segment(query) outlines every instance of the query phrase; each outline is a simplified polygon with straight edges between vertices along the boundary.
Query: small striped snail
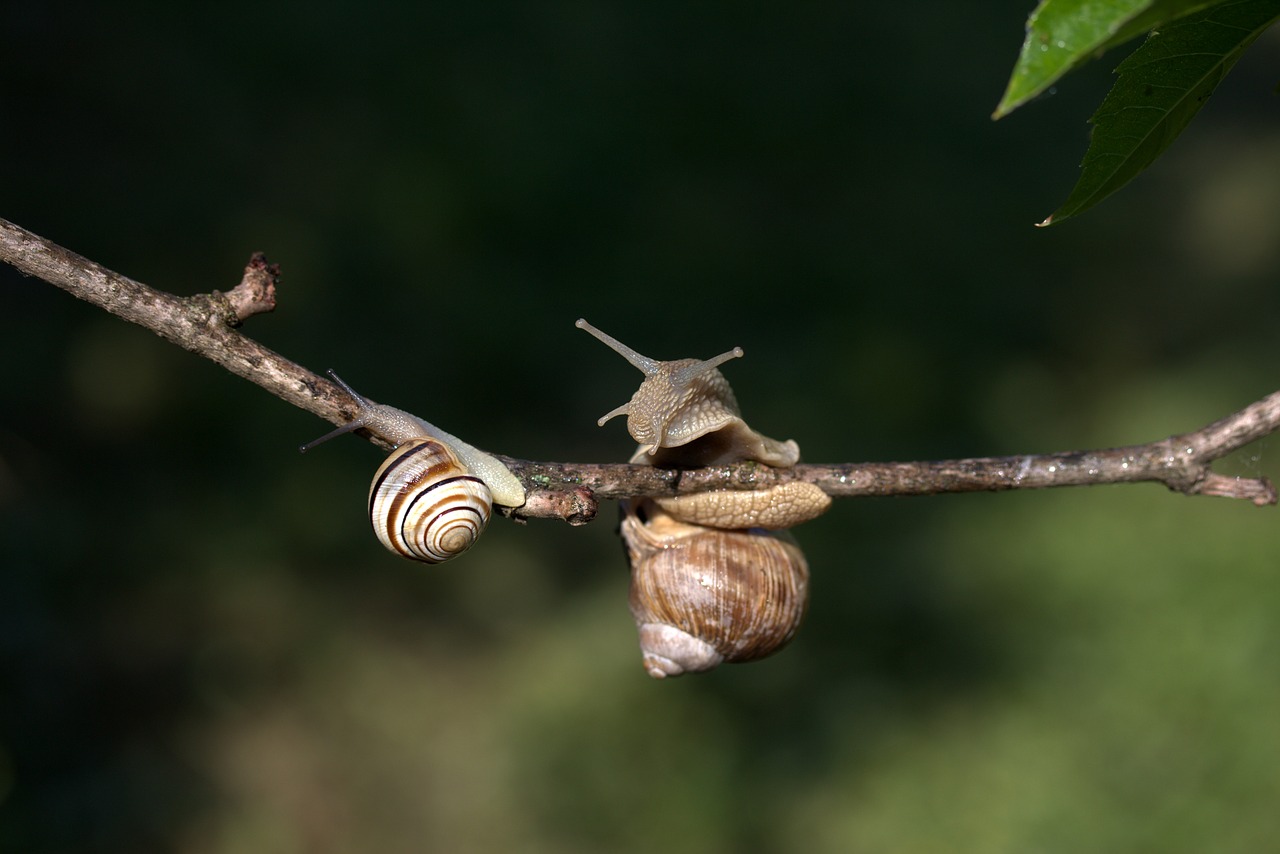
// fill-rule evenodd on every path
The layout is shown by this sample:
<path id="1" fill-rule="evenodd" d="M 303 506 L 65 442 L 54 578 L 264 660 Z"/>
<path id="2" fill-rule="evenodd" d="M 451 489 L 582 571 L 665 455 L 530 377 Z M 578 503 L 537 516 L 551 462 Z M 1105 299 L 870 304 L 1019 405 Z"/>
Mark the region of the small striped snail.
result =
<path id="1" fill-rule="evenodd" d="M 760 491 L 715 491 L 676 497 L 622 501 L 621 531 L 631 568 L 630 608 L 637 624 L 644 669 L 655 678 L 708 670 L 722 663 L 756 660 L 779 650 L 795 635 L 808 606 L 809 570 L 804 554 L 784 529 L 822 515 L 831 499 L 814 484 L 795 481 Z M 598 424 L 625 413 L 629 433 L 640 444 L 630 462 L 677 469 L 752 460 L 776 467 L 791 467 L 800 459 L 795 441 L 780 442 L 755 432 L 743 421 L 731 388 L 717 367 L 743 354 L 740 347 L 706 361 L 690 359 L 663 362 L 645 357 L 580 319 L 575 323 L 624 357 L 646 375 L 630 402 L 607 413 Z"/>
<path id="2" fill-rule="evenodd" d="M 361 396 L 330 370 L 330 375 L 359 405 L 356 419 L 301 447 L 303 452 L 337 436 L 362 428 L 396 446 L 374 475 L 369 494 L 369 513 L 375 534 L 387 549 L 406 558 L 438 564 L 465 551 L 474 543 L 489 521 L 493 503 L 516 508 L 526 501 L 522 484 L 500 461 L 415 416 L 390 406 L 377 404 Z"/>

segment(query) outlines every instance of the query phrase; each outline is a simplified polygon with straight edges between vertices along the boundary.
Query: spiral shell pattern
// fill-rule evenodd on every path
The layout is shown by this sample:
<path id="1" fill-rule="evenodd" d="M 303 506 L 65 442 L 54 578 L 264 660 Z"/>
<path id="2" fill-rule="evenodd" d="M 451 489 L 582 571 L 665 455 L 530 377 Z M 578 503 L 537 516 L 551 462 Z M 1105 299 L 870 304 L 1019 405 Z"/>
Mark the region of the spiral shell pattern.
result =
<path id="1" fill-rule="evenodd" d="M 394 450 L 374 475 L 369 497 L 370 517 L 376 536 L 389 550 L 408 558 L 429 563 L 440 563 L 465 551 L 474 543 L 486 526 L 491 515 L 492 495 L 484 482 L 470 473 L 447 446 L 433 439 L 411 439 Z"/>
<path id="2" fill-rule="evenodd" d="M 723 662 L 751 661 L 770 655 L 789 643 L 804 617 L 808 604 L 809 568 L 802 552 L 788 537 L 759 529 L 723 530 L 685 523 L 668 515 L 653 501 L 625 502 L 621 531 L 632 567 L 630 606 L 638 628 L 644 668 L 655 679 L 711 669 Z"/>

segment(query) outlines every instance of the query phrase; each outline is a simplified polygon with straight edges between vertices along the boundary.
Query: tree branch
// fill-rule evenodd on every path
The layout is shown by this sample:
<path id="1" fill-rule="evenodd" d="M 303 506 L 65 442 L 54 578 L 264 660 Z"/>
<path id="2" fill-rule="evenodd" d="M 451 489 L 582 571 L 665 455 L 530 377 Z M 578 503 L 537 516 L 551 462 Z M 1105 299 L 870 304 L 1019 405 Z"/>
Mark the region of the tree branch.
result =
<path id="1" fill-rule="evenodd" d="M 281 399 L 338 425 L 354 418 L 355 407 L 343 391 L 330 382 L 243 335 L 236 329 L 245 318 L 274 306 L 274 280 L 279 271 L 267 265 L 260 254 L 253 255 L 241 283 L 228 294 L 217 293 L 178 297 L 149 287 L 114 272 L 0 218 L 0 259 L 27 275 L 37 277 L 130 322 L 138 324 L 185 349 L 217 363 L 234 374 L 255 383 Z"/>
<path id="2" fill-rule="evenodd" d="M 671 470 L 625 464 L 590 464 L 535 462 L 500 456 L 529 490 L 527 504 L 508 513 L 518 520 L 545 516 L 583 525 L 594 517 L 598 499 L 684 494 L 717 489 L 754 490 L 794 479 L 813 482 L 833 497 L 913 495 L 1040 488 L 1154 481 L 1180 493 L 1244 499 L 1260 506 L 1277 503 L 1277 491 L 1267 478 L 1231 478 L 1211 471 L 1212 462 L 1280 428 L 1280 391 L 1199 430 L 1140 445 L 1091 451 L 903 463 L 801 464 L 787 470 L 747 463 L 692 470 Z M 355 403 L 332 382 L 283 357 L 242 334 L 237 328 L 247 318 L 274 308 L 278 269 L 258 253 L 251 258 L 240 283 L 227 293 L 177 297 L 140 284 L 0 219 L 0 260 L 138 325 L 255 383 L 282 400 L 340 426 L 355 417 Z"/>

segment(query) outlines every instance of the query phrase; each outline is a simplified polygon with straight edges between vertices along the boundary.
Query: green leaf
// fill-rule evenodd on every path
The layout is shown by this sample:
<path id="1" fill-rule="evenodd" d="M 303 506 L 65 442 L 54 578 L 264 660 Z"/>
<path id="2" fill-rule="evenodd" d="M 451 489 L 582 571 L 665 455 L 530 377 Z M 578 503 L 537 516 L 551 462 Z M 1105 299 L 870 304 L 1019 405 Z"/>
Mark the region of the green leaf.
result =
<path id="1" fill-rule="evenodd" d="M 1194 117 L 1247 47 L 1271 24 L 1280 18 L 1280 0 L 1227 0 L 1152 33 L 1148 39 L 1117 68 L 1118 80 L 1090 121 L 1095 126 L 1089 148 L 1082 163 L 1082 174 L 1065 203 L 1040 225 L 1059 222 L 1094 205 L 1138 175 L 1162 153 Z"/>
<path id="2" fill-rule="evenodd" d="M 1026 38 L 1004 94 L 993 115 L 997 120 L 1040 94 L 1065 74 L 1106 51 L 1153 28 L 1217 4 L 1220 0 L 1043 0 L 1028 19 Z"/>

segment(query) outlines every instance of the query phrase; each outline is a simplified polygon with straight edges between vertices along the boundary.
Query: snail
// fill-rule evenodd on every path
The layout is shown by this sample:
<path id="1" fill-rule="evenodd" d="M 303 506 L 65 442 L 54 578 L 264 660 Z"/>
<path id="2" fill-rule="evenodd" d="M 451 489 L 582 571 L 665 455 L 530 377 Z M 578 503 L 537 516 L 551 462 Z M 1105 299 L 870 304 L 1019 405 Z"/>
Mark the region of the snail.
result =
<path id="1" fill-rule="evenodd" d="M 574 324 L 593 335 L 647 375 L 630 401 L 604 415 L 597 422 L 600 427 L 615 416 L 626 414 L 628 432 L 641 445 L 630 461 L 639 463 L 645 456 L 652 465 L 672 467 L 706 466 L 751 459 L 776 467 L 790 467 L 799 460 L 799 449 L 794 441 L 780 442 L 753 431 L 742 419 L 733 392 L 718 366 L 744 354 L 739 347 L 708 360 L 686 359 L 663 362 L 645 357 L 589 324 L 584 318 Z"/>
<path id="2" fill-rule="evenodd" d="M 390 406 L 377 404 L 358 394 L 331 370 L 329 375 L 355 400 L 359 408 L 357 418 L 300 448 L 304 452 L 337 436 L 362 428 L 396 446 L 374 475 L 369 494 L 369 513 L 375 534 L 387 549 L 406 558 L 437 564 L 468 550 L 488 523 L 494 503 L 516 508 L 526 501 L 522 484 L 500 461 L 415 416 Z"/>
<path id="3" fill-rule="evenodd" d="M 623 500 L 620 530 L 631 567 L 630 609 L 636 621 L 644 668 L 655 679 L 707 670 L 725 662 L 743 662 L 765 657 L 782 648 L 795 635 L 808 606 L 809 568 L 803 553 L 784 529 L 819 516 L 830 506 L 830 498 L 815 484 L 794 481 L 757 491 L 720 490 L 675 497 Z M 579 318 L 576 325 L 612 348 L 645 374 L 645 379 L 630 401 L 604 415 L 598 423 L 626 414 L 628 431 L 639 445 L 630 462 L 676 468 L 700 467 L 752 460 L 775 467 L 792 467 L 801 455 L 795 441 L 781 442 L 758 433 L 744 422 L 732 391 L 718 366 L 744 354 L 740 347 L 709 360 L 659 361 L 643 356 Z"/>

